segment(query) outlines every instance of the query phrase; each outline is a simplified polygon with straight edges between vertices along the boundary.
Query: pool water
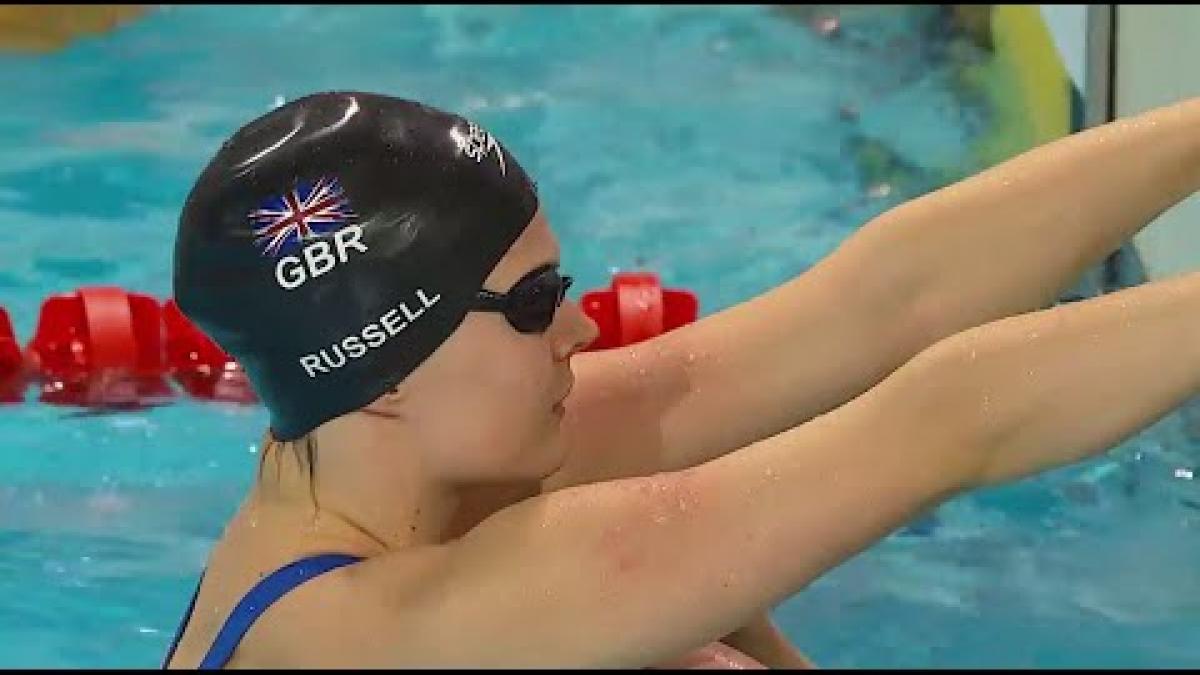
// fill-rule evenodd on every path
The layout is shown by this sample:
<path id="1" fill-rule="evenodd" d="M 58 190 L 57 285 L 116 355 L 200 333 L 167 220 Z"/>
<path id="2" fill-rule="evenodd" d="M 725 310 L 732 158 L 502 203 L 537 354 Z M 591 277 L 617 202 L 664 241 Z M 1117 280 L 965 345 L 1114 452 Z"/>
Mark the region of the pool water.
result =
<path id="1" fill-rule="evenodd" d="M 580 289 L 606 286 L 613 270 L 639 268 L 658 271 L 665 284 L 696 291 L 705 315 L 749 298 L 805 271 L 874 214 L 933 187 L 940 175 L 971 170 L 973 142 L 987 132 L 990 111 L 960 85 L 959 68 L 987 55 L 946 30 L 936 6 L 877 8 L 847 12 L 836 39 L 812 29 L 813 10 L 756 6 L 628 7 L 186 7 L 162 7 L 110 34 L 88 38 L 50 55 L 0 55 L 6 103 L 0 110 L 0 213 L 8 238 L 0 251 L 0 296 L 22 340 L 29 339 L 42 299 L 86 284 L 112 284 L 164 298 L 170 293 L 170 255 L 178 209 L 196 174 L 229 132 L 279 102 L 322 89 L 364 89 L 410 97 L 469 115 L 502 138 L 539 182 L 546 209 Z M 1200 417 L 1187 405 L 1094 461 L 949 502 L 836 569 L 774 611 L 787 634 L 822 666 L 1178 667 L 1200 663 L 1199 493 L 1189 471 L 1200 464 Z M 143 412 L 93 416 L 30 402 L 0 409 L 0 666 L 43 668 L 155 667 L 165 651 L 210 546 L 253 476 L 265 414 L 262 408 L 180 401 Z"/>

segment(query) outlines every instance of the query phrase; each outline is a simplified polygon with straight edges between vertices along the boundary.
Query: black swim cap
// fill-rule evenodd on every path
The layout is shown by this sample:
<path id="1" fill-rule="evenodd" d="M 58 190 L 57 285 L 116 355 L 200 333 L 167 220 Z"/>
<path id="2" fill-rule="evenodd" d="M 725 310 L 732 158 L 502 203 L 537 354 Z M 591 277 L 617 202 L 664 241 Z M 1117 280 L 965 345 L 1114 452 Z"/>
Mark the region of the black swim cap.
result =
<path id="1" fill-rule="evenodd" d="M 204 169 L 183 207 L 175 248 L 173 294 L 182 312 L 241 364 L 270 414 L 271 433 L 280 440 L 294 440 L 326 421 L 366 405 L 407 376 L 460 325 L 485 278 L 534 216 L 538 205 L 535 189 L 520 165 L 489 133 L 462 117 L 415 102 L 370 93 L 338 92 L 310 95 L 282 106 L 236 131 Z"/>

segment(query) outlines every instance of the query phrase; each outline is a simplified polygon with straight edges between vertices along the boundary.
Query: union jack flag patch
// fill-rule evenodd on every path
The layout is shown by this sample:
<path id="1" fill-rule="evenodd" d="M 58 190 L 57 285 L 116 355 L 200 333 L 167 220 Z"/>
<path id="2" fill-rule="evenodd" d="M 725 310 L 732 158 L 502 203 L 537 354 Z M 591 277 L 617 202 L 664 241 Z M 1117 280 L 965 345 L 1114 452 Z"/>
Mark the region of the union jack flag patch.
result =
<path id="1" fill-rule="evenodd" d="M 355 216 L 337 178 L 321 177 L 314 181 L 298 181 L 293 189 L 281 195 L 274 196 L 263 201 L 258 208 L 249 214 L 253 229 L 255 244 L 261 247 L 264 256 L 277 257 L 300 247 L 311 238 L 338 230 L 350 222 Z"/>

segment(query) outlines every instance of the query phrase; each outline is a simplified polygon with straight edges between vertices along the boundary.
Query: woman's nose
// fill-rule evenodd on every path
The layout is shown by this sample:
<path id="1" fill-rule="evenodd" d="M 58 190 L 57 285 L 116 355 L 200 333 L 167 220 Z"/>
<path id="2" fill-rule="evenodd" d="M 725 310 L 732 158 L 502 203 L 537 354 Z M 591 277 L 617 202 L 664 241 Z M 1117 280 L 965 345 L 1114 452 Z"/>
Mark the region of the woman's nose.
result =
<path id="1" fill-rule="evenodd" d="M 577 303 L 565 298 L 555 317 L 551 330 L 554 336 L 554 349 L 556 359 L 562 361 L 584 349 L 598 337 L 598 328 L 594 321 L 585 313 Z"/>

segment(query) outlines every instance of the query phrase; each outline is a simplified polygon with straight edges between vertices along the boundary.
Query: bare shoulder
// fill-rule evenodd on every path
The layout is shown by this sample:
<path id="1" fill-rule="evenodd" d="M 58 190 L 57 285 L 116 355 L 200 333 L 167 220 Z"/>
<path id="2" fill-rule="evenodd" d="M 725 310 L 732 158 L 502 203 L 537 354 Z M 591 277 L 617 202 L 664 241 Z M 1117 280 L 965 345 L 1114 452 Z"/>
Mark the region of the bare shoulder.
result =
<path id="1" fill-rule="evenodd" d="M 442 588 L 444 572 L 449 563 L 450 549 L 438 546 L 427 546 L 371 558 L 330 571 L 293 589 L 264 612 L 245 637 L 230 666 L 251 668 L 400 667 L 438 661 L 437 654 L 430 652 L 439 642 L 429 640 L 424 619 L 437 604 L 436 589 Z"/>
<path id="2" fill-rule="evenodd" d="M 418 624 L 419 612 L 402 612 L 406 605 L 428 604 L 427 590 L 437 585 L 437 577 L 446 567 L 446 547 L 422 546 L 375 557 L 359 552 L 363 560 L 325 572 L 288 590 L 257 618 L 238 644 L 228 667 L 313 667 L 340 665 L 355 666 L 366 662 L 375 651 L 355 646 L 373 641 L 373 636 L 386 635 L 391 646 L 402 647 L 411 614 Z M 196 668 L 239 602 L 265 577 L 300 559 L 323 553 L 354 553 L 336 540 L 311 541 L 295 536 L 293 524 L 275 514 L 256 514 L 258 520 L 248 517 L 245 505 L 231 520 L 208 560 L 193 612 L 169 667 Z M 394 666 L 394 648 L 377 657 Z M 254 521 L 262 527 L 247 527 L 248 521 Z"/>

